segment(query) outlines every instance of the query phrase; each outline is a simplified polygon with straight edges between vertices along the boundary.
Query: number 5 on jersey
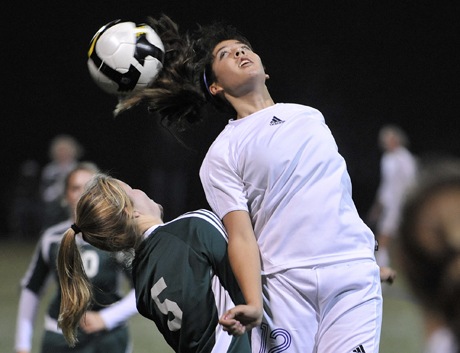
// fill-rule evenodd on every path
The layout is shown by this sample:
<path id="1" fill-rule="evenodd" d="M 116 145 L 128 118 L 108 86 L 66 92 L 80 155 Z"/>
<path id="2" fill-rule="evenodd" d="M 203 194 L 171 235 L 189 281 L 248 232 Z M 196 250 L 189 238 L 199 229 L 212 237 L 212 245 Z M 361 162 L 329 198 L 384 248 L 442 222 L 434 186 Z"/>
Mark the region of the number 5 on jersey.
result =
<path id="1" fill-rule="evenodd" d="M 166 299 L 161 303 L 158 297 L 163 290 L 167 288 L 166 284 L 163 277 L 157 281 L 151 289 L 151 296 L 161 313 L 165 315 L 169 312 L 173 314 L 174 318 L 172 320 L 168 320 L 168 326 L 171 331 L 176 331 L 181 328 L 182 316 L 182 311 L 179 307 L 176 302 Z"/>

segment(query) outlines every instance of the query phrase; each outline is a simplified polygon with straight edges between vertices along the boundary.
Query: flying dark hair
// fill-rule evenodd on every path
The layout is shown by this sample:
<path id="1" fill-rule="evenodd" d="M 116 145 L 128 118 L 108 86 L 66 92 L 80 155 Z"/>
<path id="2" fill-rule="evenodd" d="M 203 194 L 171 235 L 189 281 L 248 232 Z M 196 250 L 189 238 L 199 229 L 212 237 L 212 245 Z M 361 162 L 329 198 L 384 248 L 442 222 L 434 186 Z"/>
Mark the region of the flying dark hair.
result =
<path id="1" fill-rule="evenodd" d="M 143 102 L 147 104 L 149 111 L 159 115 L 163 126 L 171 127 L 178 131 L 184 131 L 193 124 L 200 122 L 203 117 L 203 110 L 206 104 L 211 103 L 219 110 L 234 114 L 233 108 L 223 98 L 211 96 L 207 89 L 206 84 L 210 85 L 216 79 L 212 70 L 213 56 L 212 51 L 219 42 L 230 39 L 235 39 L 249 46 L 249 41 L 232 26 L 219 22 L 206 26 L 198 25 L 197 29 L 192 32 L 180 33 L 178 25 L 164 14 L 157 19 L 149 17 L 146 22 L 158 33 L 165 47 L 165 54 L 164 65 L 158 76 L 148 88 L 134 93 L 119 102 L 115 110 L 115 115 Z M 207 81 L 205 84 L 204 77 Z"/>

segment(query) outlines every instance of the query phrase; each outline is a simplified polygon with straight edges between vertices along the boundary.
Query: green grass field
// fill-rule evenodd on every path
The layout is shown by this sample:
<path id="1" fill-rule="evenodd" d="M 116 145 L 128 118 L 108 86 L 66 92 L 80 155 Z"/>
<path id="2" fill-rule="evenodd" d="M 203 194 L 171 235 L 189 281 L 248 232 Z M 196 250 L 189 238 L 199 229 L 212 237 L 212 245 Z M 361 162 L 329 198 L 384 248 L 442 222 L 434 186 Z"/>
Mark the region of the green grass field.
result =
<path id="1" fill-rule="evenodd" d="M 409 295 L 403 279 L 400 273 L 394 285 L 390 286 L 384 284 L 384 311 L 380 353 L 387 353 L 402 352 L 409 353 L 420 353 L 423 349 L 421 316 L 418 308 Z M 5 240 L 0 242 L 0 300 L 1 304 L 0 319 L 0 346 L 2 352 L 13 352 L 16 318 L 16 313 L 19 296 L 19 282 L 26 269 L 35 245 L 33 242 L 24 242 Z M 169 353 L 173 352 L 164 342 L 153 323 L 143 318 L 139 315 L 131 319 L 130 326 L 135 353 Z M 32 353 L 39 353 L 39 343 L 41 338 L 43 315 L 52 289 L 50 286 L 42 301 L 36 324 Z"/>

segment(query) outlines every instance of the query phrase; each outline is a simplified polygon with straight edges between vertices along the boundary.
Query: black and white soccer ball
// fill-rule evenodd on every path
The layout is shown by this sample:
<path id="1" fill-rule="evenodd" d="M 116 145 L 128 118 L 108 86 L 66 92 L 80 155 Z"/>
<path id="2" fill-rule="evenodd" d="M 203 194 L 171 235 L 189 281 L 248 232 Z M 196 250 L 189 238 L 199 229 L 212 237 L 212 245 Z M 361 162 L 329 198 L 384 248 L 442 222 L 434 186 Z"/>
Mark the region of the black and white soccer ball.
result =
<path id="1" fill-rule="evenodd" d="M 100 28 L 92 38 L 88 54 L 88 68 L 91 76 L 98 86 L 107 93 L 119 96 L 123 96 L 137 90 L 147 87 L 157 76 L 163 67 L 164 51 L 164 46 L 160 38 L 153 28 L 145 24 L 138 24 L 127 21 L 115 20 Z"/>

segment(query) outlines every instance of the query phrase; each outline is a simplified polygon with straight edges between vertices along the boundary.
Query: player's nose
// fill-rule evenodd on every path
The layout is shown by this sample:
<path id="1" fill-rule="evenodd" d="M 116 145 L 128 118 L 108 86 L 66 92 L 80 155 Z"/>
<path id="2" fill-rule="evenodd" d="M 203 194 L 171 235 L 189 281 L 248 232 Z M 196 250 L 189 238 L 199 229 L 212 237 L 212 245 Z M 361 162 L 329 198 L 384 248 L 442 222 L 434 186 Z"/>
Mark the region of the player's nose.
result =
<path id="1" fill-rule="evenodd" d="M 235 57 L 238 57 L 242 55 L 245 55 L 245 53 L 244 49 L 240 48 L 241 49 L 237 49 L 235 52 Z"/>

